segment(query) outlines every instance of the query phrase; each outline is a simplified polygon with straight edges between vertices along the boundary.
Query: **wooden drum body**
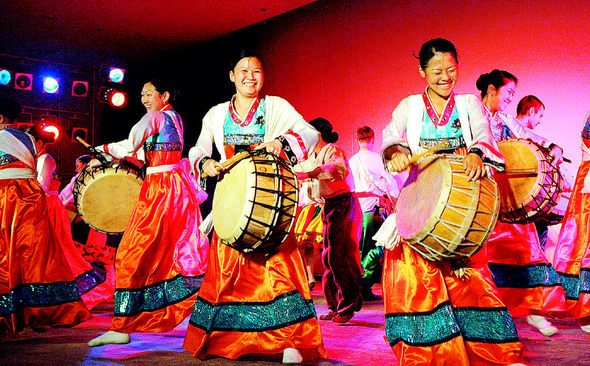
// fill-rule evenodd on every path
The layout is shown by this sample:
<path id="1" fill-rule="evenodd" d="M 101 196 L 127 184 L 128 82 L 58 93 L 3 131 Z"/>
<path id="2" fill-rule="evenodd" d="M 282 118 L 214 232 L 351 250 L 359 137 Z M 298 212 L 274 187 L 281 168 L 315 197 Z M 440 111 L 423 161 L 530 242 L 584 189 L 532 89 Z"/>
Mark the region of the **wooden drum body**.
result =
<path id="1" fill-rule="evenodd" d="M 470 257 L 483 247 L 496 223 L 500 207 L 497 186 L 493 180 L 487 177 L 474 181 L 469 181 L 463 167 L 464 156 L 452 155 L 436 155 L 421 159 L 412 170 L 401 191 L 397 203 L 396 223 L 399 234 L 409 245 L 427 259 L 435 261 L 445 259 L 457 259 Z"/>
<path id="2" fill-rule="evenodd" d="M 551 158 L 545 151 L 531 141 L 524 139 L 511 139 L 498 142 L 499 148 L 506 161 L 505 171 L 496 173 L 494 177 L 498 184 L 500 197 L 500 213 L 499 220 L 508 223 L 519 223 L 523 224 L 537 221 L 550 212 L 557 203 L 561 192 L 560 185 L 562 179 L 558 169 L 550 163 Z"/>
<path id="3" fill-rule="evenodd" d="M 284 241 L 294 224 L 298 197 L 297 184 L 294 174 L 289 166 L 284 160 L 266 152 L 258 152 L 246 156 L 224 172 L 215 189 L 212 211 L 213 224 L 216 232 L 222 243 L 226 244 L 239 251 L 246 253 L 258 252 L 271 253 Z"/>
<path id="4" fill-rule="evenodd" d="M 78 212 L 85 222 L 94 229 L 102 233 L 111 234 L 122 234 L 126 228 L 138 198 L 143 181 L 142 173 L 136 168 L 126 165 L 112 163 L 111 164 L 93 169 L 88 167 L 80 174 L 76 180 L 73 190 L 74 199 Z"/>

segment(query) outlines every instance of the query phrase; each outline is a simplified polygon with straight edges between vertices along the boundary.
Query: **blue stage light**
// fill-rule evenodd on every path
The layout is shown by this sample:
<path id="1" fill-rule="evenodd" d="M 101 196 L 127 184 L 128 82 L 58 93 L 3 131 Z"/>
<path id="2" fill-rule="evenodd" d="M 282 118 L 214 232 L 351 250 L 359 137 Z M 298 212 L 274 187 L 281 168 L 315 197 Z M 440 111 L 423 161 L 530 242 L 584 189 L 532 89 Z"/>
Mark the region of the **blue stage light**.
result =
<path id="1" fill-rule="evenodd" d="M 7 86 L 10 82 L 12 78 L 12 75 L 10 71 L 5 69 L 0 69 L 0 85 L 5 86 Z"/>
<path id="2" fill-rule="evenodd" d="M 43 80 L 43 91 L 46 93 L 54 94 L 58 92 L 59 90 L 59 83 L 58 79 L 51 77 L 44 77 Z"/>
<path id="3" fill-rule="evenodd" d="M 123 83 L 125 75 L 125 69 L 112 67 L 110 68 L 109 69 L 108 78 L 110 82 L 117 83 Z"/>

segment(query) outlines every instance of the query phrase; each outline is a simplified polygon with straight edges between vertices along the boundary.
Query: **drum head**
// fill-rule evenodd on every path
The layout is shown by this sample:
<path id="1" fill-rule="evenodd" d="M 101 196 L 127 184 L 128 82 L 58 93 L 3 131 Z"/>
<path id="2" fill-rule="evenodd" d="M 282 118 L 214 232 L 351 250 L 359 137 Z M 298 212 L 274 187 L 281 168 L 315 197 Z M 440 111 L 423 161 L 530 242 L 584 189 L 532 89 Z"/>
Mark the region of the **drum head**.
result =
<path id="1" fill-rule="evenodd" d="M 244 228 L 245 222 L 241 222 L 245 212 L 250 212 L 252 209 L 253 191 L 249 188 L 255 186 L 254 177 L 254 169 L 253 165 L 249 159 L 244 159 L 224 174 L 222 179 L 217 183 L 214 194 L 212 209 L 213 224 L 218 237 L 223 241 L 233 243 L 240 235 Z"/>
<path id="2" fill-rule="evenodd" d="M 435 211 L 439 209 L 439 203 L 442 194 L 448 195 L 449 189 L 443 189 L 443 185 L 448 184 L 444 178 L 446 170 L 444 167 L 444 160 L 433 157 L 421 160 L 412 170 L 401 191 L 397 203 L 397 212 L 396 219 L 398 231 L 401 237 L 405 239 L 414 237 L 426 224 Z M 420 213 L 418 216 L 414 213 Z"/>
<path id="3" fill-rule="evenodd" d="M 99 232 L 113 234 L 123 233 L 126 228 L 140 193 L 143 181 L 138 172 L 118 166 L 104 169 L 100 168 L 94 171 L 86 171 L 78 177 L 76 185 L 79 192 L 76 196 L 76 203 L 81 216 L 90 226 Z"/>
<path id="4" fill-rule="evenodd" d="M 498 184 L 499 190 L 501 210 L 515 209 L 527 204 L 540 185 L 539 178 L 539 162 L 543 158 L 540 154 L 539 150 L 526 140 L 506 140 L 498 143 L 499 148 L 505 159 L 506 166 L 505 171 L 511 174 L 498 173 L 494 177 Z"/>

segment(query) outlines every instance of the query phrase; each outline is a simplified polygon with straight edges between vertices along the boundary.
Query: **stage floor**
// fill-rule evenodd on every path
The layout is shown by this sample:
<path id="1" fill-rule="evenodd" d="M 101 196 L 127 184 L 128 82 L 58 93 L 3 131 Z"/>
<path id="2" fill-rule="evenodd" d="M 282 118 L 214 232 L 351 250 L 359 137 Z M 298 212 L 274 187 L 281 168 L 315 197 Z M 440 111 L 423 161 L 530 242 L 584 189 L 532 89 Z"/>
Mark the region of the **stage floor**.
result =
<path id="1" fill-rule="evenodd" d="M 165 333 L 145 333 L 132 335 L 132 343 L 125 345 L 113 345 L 91 348 L 86 345 L 89 340 L 105 332 L 110 324 L 112 315 L 112 303 L 105 303 L 93 310 L 94 318 L 74 328 L 68 329 L 52 329 L 44 333 L 36 333 L 30 330 L 26 330 L 14 338 L 0 340 L 0 364 L 5 365 L 217 365 L 280 365 L 280 357 L 270 357 L 237 361 L 215 358 L 203 361 L 192 357 L 190 353 L 181 349 L 188 319 L 172 331 Z M 304 363 L 306 365 L 399 365 L 385 339 L 383 301 L 366 303 L 362 310 L 347 324 L 341 325 L 328 321 L 320 321 L 323 337 L 328 354 L 327 358 Z M 553 322 L 559 329 L 559 333 L 549 338 L 545 337 L 530 326 L 521 318 L 516 318 L 516 325 L 521 339 L 525 346 L 525 360 L 528 365 L 549 366 L 555 365 L 580 366 L 590 366 L 590 335 L 582 331 L 573 321 L 557 320 Z M 314 301 L 319 315 L 328 312 L 320 289 L 317 285 L 313 292 Z M 380 286 L 376 285 L 374 289 L 376 293 L 380 293 Z"/>

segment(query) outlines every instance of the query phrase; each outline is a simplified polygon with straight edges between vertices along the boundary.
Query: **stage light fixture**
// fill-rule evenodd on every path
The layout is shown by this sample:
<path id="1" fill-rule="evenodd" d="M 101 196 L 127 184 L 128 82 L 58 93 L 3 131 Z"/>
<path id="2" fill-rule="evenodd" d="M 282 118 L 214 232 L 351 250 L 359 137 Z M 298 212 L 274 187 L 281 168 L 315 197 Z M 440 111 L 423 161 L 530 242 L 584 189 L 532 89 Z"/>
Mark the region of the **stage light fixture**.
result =
<path id="1" fill-rule="evenodd" d="M 88 82 L 86 81 L 73 81 L 71 95 L 77 97 L 86 97 L 88 94 Z"/>
<path id="2" fill-rule="evenodd" d="M 62 133 L 63 128 L 58 118 L 54 116 L 43 116 L 40 122 L 40 126 L 42 130 L 53 134 L 54 136 L 54 142 L 59 142 L 63 134 Z"/>
<path id="3" fill-rule="evenodd" d="M 72 130 L 71 137 L 71 141 L 74 142 L 78 142 L 76 139 L 76 137 L 80 137 L 81 139 L 86 140 L 88 139 L 88 129 L 83 127 L 73 127 Z"/>
<path id="4" fill-rule="evenodd" d="M 22 73 L 15 73 L 15 83 L 14 88 L 18 90 L 32 90 L 33 79 L 33 75 L 32 74 Z"/>
<path id="5" fill-rule="evenodd" d="M 120 84 L 123 83 L 125 75 L 125 69 L 113 67 L 109 67 L 108 77 L 108 81 L 111 82 Z"/>
<path id="6" fill-rule="evenodd" d="M 5 86 L 9 85 L 9 84 L 12 79 L 12 74 L 9 70 L 3 69 L 0 68 L 0 85 Z"/>
<path id="7" fill-rule="evenodd" d="M 124 107 L 127 103 L 127 95 L 125 92 L 117 90 L 111 90 L 107 95 L 107 99 L 109 103 L 112 107 L 119 108 L 120 108 Z"/>
<path id="8" fill-rule="evenodd" d="M 43 77 L 43 92 L 45 93 L 52 94 L 56 94 L 59 90 L 59 81 L 57 78 L 51 77 Z"/>

